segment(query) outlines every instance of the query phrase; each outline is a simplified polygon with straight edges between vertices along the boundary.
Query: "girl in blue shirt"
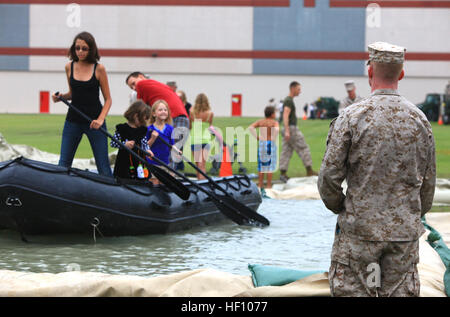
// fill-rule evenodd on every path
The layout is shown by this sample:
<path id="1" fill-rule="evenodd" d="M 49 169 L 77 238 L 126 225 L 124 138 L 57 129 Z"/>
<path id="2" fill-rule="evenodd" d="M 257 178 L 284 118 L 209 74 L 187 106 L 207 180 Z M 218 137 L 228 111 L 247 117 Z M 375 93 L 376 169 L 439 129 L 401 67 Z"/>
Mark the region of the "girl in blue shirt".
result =
<path id="1" fill-rule="evenodd" d="M 172 145 L 175 150 L 178 150 L 173 146 L 174 140 L 172 137 L 173 127 L 171 124 L 172 120 L 167 102 L 163 100 L 157 100 L 152 106 L 150 121 L 150 126 L 148 127 L 146 136 L 143 141 L 144 148 L 166 164 L 168 165 L 170 161 L 170 157 L 171 149 L 158 138 L 159 136 Z M 148 156 L 147 156 L 147 160 L 149 163 L 161 168 L 166 168 Z M 151 180 L 157 183 L 156 178 Z"/>

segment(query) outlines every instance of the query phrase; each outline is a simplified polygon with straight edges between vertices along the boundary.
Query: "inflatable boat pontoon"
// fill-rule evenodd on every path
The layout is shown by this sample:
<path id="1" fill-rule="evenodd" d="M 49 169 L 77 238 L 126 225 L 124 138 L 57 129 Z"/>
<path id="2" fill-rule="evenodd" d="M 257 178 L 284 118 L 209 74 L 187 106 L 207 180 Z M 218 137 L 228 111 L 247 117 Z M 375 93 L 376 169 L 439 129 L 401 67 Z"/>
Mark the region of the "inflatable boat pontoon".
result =
<path id="1" fill-rule="evenodd" d="M 183 230 L 198 226 L 215 224 L 226 219 L 208 195 L 188 183 L 184 183 L 191 192 L 189 199 L 183 200 L 163 186 L 155 186 L 147 181 L 126 180 L 109 178 L 91 172 L 73 168 L 66 168 L 20 157 L 14 160 L 0 162 L 0 228 L 16 230 L 23 235 L 44 234 L 75 234 L 92 233 L 93 228 L 105 236 L 159 234 Z M 257 187 L 246 175 L 235 175 L 214 180 L 238 201 L 257 211 L 262 198 Z M 199 181 L 195 184 L 215 193 L 208 181 Z"/>

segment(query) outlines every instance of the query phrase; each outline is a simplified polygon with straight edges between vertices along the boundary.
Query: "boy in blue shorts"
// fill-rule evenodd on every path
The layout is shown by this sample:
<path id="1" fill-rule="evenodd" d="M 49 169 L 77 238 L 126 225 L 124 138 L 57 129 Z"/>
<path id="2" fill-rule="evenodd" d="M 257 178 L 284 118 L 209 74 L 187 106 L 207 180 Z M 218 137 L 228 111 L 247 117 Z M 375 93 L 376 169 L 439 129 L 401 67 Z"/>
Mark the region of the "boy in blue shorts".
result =
<path id="1" fill-rule="evenodd" d="M 263 197 L 267 198 L 264 187 L 264 175 L 267 175 L 267 184 L 266 188 L 272 188 L 272 173 L 277 169 L 277 155 L 276 138 L 278 137 L 279 129 L 279 123 L 275 120 L 276 116 L 275 107 L 271 106 L 267 106 L 264 111 L 266 117 L 257 121 L 250 125 L 249 130 L 252 135 L 258 140 L 258 171 L 259 181 L 258 185 L 261 191 Z M 256 128 L 259 128 L 259 133 L 256 132 Z"/>

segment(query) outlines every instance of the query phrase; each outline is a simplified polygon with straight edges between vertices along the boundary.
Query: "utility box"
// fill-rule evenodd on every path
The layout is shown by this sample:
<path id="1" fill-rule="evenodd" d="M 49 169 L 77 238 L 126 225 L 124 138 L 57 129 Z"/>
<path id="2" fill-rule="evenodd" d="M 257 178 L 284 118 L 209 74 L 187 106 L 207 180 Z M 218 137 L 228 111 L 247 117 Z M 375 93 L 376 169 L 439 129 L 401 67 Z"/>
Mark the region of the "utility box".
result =
<path id="1" fill-rule="evenodd" d="M 49 91 L 40 91 L 40 105 L 39 112 L 42 113 L 49 113 L 49 109 L 50 95 Z"/>
<path id="2" fill-rule="evenodd" d="M 232 94 L 232 107 L 231 111 L 232 116 L 241 116 L 242 114 L 242 95 L 240 94 Z"/>

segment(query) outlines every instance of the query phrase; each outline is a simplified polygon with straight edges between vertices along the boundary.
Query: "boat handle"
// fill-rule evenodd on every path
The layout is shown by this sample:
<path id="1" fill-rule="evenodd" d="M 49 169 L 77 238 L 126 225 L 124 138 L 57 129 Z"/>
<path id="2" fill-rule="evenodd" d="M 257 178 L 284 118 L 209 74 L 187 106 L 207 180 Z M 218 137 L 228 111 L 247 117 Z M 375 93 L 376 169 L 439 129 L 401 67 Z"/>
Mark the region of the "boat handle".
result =
<path id="1" fill-rule="evenodd" d="M 20 207 L 22 206 L 22 203 L 20 199 L 16 197 L 7 197 L 5 203 L 7 206 Z"/>

